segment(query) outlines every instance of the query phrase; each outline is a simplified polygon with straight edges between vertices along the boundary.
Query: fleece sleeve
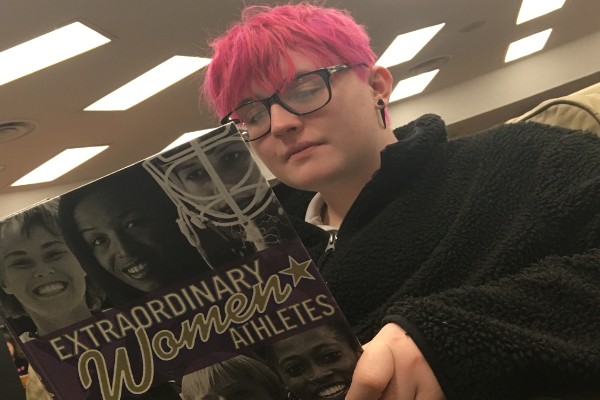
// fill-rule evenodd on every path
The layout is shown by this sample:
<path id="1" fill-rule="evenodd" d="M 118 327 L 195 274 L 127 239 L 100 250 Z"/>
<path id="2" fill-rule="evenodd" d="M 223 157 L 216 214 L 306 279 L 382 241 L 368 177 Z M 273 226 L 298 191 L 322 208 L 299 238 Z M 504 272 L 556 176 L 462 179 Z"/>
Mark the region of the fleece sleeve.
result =
<path id="1" fill-rule="evenodd" d="M 381 322 L 397 322 L 412 336 L 434 370 L 449 400 L 521 398 L 523 394 L 534 396 L 556 396 L 590 390 L 600 397 L 600 145 L 598 141 L 577 133 L 548 141 L 542 153 L 536 155 L 537 169 L 528 173 L 535 177 L 535 195 L 531 197 L 531 217 L 537 219 L 535 234 L 544 235 L 544 231 L 563 232 L 556 241 L 556 254 L 549 254 L 516 270 L 485 271 L 486 279 L 476 284 L 464 285 L 426 296 L 398 296 L 386 304 L 378 317 Z"/>
<path id="2" fill-rule="evenodd" d="M 548 257 L 518 273 L 481 286 L 466 286 L 422 298 L 407 298 L 396 302 L 385 311 L 384 322 L 397 322 L 411 335 L 433 368 L 448 399 L 495 399 L 518 398 L 519 394 L 527 393 L 538 396 L 592 390 L 600 391 L 600 250 L 594 249 L 585 254 L 568 257 Z"/>

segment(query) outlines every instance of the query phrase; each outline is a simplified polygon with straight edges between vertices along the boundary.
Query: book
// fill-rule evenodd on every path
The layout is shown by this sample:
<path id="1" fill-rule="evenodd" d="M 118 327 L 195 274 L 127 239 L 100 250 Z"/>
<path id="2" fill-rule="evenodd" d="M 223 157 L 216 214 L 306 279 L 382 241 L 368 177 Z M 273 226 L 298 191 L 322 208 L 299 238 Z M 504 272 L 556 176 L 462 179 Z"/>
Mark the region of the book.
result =
<path id="1" fill-rule="evenodd" d="M 253 398 L 343 398 L 361 350 L 341 312 L 234 124 L 227 124 L 203 136 L 129 166 L 55 198 L 40 203 L 0 220 L 0 314 L 48 391 L 57 399 L 148 399 Z"/>

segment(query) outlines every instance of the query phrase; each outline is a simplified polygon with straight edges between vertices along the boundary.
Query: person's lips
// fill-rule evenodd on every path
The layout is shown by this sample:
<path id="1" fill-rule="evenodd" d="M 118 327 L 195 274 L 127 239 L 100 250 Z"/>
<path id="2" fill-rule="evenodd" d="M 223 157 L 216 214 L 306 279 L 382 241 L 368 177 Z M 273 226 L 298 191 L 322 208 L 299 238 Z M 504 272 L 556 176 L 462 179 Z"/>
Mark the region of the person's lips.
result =
<path id="1" fill-rule="evenodd" d="M 289 160 L 294 157 L 300 155 L 308 150 L 320 145 L 322 143 L 314 142 L 302 142 L 293 145 L 288 148 L 284 155 L 286 161 Z"/>
<path id="2" fill-rule="evenodd" d="M 37 295 L 45 297 L 50 297 L 64 292 L 67 290 L 68 284 L 62 281 L 53 281 L 36 287 L 33 291 Z"/>
<path id="3" fill-rule="evenodd" d="M 127 265 L 125 268 L 121 269 L 122 273 L 135 279 L 141 279 L 145 277 L 148 272 L 148 263 L 146 262 L 135 261 Z"/>
<path id="4" fill-rule="evenodd" d="M 338 396 L 344 395 L 348 389 L 348 384 L 337 383 L 339 384 L 332 384 L 325 387 L 320 388 L 317 393 L 317 398 L 328 399 L 333 399 L 338 398 Z"/>

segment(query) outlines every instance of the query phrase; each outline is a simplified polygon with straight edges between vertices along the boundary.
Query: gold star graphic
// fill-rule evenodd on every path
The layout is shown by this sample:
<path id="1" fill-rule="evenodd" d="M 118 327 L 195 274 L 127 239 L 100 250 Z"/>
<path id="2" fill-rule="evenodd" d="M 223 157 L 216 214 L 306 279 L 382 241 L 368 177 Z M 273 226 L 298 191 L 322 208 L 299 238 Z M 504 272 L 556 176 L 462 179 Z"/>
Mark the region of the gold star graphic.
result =
<path id="1" fill-rule="evenodd" d="M 293 278 L 293 286 L 296 287 L 302 278 L 314 280 L 314 276 L 309 273 L 307 269 L 310 264 L 310 259 L 306 261 L 298 263 L 292 256 L 288 256 L 289 262 L 290 267 L 280 271 L 280 273 L 292 276 Z"/>

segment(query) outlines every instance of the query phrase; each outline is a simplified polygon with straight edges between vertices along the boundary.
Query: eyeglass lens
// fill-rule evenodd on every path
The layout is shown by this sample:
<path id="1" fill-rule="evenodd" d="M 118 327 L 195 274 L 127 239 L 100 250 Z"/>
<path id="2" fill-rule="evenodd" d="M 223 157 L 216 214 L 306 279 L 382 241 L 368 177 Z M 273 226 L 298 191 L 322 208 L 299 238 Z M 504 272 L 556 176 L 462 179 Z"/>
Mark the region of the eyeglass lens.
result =
<path id="1" fill-rule="evenodd" d="M 316 72 L 311 74 L 305 75 L 293 80 L 279 95 L 279 102 L 276 98 L 271 98 L 269 102 L 262 102 L 256 101 L 245 104 L 235 110 L 235 112 L 241 122 L 239 128 L 246 131 L 247 135 L 250 140 L 261 136 L 269 131 L 271 123 L 270 113 L 268 109 L 272 103 L 281 103 L 287 110 L 299 115 L 306 114 L 314 111 L 324 106 L 330 100 L 330 93 L 325 78 L 322 74 Z"/>

